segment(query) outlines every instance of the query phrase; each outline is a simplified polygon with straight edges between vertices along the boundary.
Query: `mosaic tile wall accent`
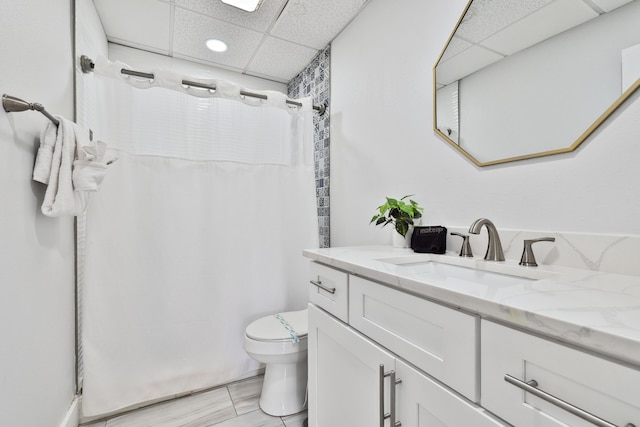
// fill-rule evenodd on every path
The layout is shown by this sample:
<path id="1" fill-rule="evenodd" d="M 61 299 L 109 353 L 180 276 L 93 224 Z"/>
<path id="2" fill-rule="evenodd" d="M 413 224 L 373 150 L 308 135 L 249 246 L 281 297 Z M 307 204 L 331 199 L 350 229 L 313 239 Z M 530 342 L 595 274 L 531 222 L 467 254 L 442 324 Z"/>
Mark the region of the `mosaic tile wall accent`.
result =
<path id="1" fill-rule="evenodd" d="M 329 170 L 330 122 L 330 46 L 328 46 L 314 58 L 307 68 L 290 81 L 288 85 L 288 96 L 293 99 L 312 95 L 314 105 L 326 104 L 327 109 L 324 116 L 314 115 L 314 152 L 316 191 L 318 212 L 320 247 L 330 247 L 330 221 L 329 212 L 330 204 L 329 200 L 330 190 Z"/>

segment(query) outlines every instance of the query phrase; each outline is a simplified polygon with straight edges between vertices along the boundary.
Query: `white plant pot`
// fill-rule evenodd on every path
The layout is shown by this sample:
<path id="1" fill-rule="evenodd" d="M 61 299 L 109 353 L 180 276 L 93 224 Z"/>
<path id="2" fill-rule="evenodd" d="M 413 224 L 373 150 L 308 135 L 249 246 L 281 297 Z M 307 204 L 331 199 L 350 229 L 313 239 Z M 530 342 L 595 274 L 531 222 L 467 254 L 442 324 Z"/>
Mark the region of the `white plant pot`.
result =
<path id="1" fill-rule="evenodd" d="M 392 246 L 400 248 L 406 248 L 410 247 L 411 237 L 413 231 L 413 227 L 409 227 L 409 229 L 404 237 L 395 230 L 395 228 L 392 229 Z"/>

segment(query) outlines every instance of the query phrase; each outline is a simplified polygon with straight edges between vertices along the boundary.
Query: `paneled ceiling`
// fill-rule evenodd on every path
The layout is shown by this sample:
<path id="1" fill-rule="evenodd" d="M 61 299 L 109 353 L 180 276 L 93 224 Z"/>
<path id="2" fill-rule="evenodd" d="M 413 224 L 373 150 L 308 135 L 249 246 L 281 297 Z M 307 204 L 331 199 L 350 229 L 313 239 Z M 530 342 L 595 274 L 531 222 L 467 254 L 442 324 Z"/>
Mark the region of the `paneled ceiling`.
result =
<path id="1" fill-rule="evenodd" d="M 482 68 L 553 36 L 622 6 L 633 0 L 526 0 L 522 1 L 506 0 L 474 0 L 451 40 L 438 64 L 437 75 L 439 87 L 454 82 Z"/>
<path id="2" fill-rule="evenodd" d="M 320 50 L 324 48 L 350 23 L 369 0 L 264 0 L 258 10 L 250 13 L 223 3 L 219 0 L 93 0 L 109 42 L 136 48 L 173 57 L 230 69 L 242 73 L 285 83 L 289 81 L 307 66 Z M 205 41 L 212 38 L 223 40 L 228 46 L 228 50 L 220 54 L 206 49 Z"/>

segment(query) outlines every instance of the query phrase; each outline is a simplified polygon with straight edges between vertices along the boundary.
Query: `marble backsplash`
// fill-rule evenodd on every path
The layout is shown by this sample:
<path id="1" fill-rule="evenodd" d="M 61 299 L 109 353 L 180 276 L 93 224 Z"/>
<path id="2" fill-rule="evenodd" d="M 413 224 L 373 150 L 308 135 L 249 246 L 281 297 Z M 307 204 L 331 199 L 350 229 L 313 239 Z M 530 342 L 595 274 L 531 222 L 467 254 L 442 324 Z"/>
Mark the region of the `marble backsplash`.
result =
<path id="1" fill-rule="evenodd" d="M 519 261 L 522 255 L 525 239 L 534 239 L 542 237 L 554 237 L 556 242 L 539 242 L 533 244 L 533 249 L 538 266 L 555 265 L 588 270 L 640 276 L 640 236 L 633 236 L 555 232 L 526 231 L 498 229 L 505 256 L 509 260 Z M 487 232 L 484 228 L 479 235 L 470 235 L 470 243 L 475 257 L 483 257 L 487 247 Z M 459 252 L 463 239 L 449 234 L 447 240 L 447 251 Z M 448 233 L 453 231 L 469 235 L 467 227 L 448 227 Z"/>

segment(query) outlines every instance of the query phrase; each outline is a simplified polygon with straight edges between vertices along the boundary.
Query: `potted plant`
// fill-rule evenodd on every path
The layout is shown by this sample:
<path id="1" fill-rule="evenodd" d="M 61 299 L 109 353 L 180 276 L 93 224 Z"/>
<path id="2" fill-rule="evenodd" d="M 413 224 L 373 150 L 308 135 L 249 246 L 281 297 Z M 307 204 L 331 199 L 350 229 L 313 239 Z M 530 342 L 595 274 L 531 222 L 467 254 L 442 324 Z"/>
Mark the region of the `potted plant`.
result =
<path id="1" fill-rule="evenodd" d="M 383 227 L 389 224 L 393 225 L 397 233 L 406 238 L 407 233 L 412 225 L 414 225 L 414 221 L 422 217 L 422 211 L 425 209 L 421 207 L 416 202 L 410 199 L 406 202 L 404 201 L 413 195 L 408 195 L 398 199 L 386 197 L 386 202 L 377 208 L 378 212 L 373 217 L 370 222 Z"/>

